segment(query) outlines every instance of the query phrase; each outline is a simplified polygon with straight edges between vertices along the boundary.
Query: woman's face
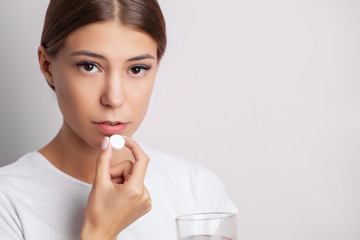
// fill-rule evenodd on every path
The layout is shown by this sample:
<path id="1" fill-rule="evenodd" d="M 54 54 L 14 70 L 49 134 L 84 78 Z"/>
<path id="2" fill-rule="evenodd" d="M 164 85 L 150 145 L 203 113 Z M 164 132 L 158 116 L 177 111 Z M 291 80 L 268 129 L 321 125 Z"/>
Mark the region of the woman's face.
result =
<path id="1" fill-rule="evenodd" d="M 151 37 L 144 33 L 123 25 L 115 21 L 107 21 L 86 25 L 76 30 L 68 36 L 55 58 L 51 59 L 49 67 L 50 76 L 47 77 L 48 82 L 54 86 L 59 106 L 64 118 L 64 125 L 70 129 L 83 140 L 92 146 L 98 148 L 105 135 L 120 134 L 126 136 L 132 136 L 142 121 L 146 114 L 158 66 L 156 42 Z"/>

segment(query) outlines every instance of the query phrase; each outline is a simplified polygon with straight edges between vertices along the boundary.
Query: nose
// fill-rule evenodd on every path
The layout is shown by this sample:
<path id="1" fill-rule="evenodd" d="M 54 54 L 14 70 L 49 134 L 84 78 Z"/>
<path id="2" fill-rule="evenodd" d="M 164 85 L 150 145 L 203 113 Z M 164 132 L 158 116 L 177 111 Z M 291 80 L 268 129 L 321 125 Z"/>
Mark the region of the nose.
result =
<path id="1" fill-rule="evenodd" d="M 124 93 L 122 85 L 121 77 L 117 75 L 113 74 L 114 75 L 109 76 L 109 78 L 105 79 L 105 84 L 103 92 L 100 100 L 101 104 L 108 107 L 115 108 L 121 107 L 124 103 Z"/>

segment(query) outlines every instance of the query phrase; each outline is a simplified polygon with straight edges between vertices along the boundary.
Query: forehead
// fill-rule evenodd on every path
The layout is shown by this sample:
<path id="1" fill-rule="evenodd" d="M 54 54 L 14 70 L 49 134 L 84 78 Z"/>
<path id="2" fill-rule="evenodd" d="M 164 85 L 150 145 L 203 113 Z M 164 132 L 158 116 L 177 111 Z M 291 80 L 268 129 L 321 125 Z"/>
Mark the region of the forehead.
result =
<path id="1" fill-rule="evenodd" d="M 66 39 L 63 46 L 63 51 L 65 54 L 77 51 L 86 50 L 98 53 L 110 58 L 127 58 L 139 55 L 150 54 L 156 57 L 157 49 L 157 44 L 149 35 L 145 33 L 124 25 L 117 21 L 106 21 L 102 22 L 91 23 L 80 28 L 71 33 Z"/>

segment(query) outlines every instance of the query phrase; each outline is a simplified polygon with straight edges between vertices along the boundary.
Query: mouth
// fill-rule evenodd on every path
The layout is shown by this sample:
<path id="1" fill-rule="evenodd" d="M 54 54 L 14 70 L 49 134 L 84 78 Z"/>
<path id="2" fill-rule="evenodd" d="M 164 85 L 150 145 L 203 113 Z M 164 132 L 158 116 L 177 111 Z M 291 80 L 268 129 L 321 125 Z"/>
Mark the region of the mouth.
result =
<path id="1" fill-rule="evenodd" d="M 116 126 L 122 123 L 114 123 L 106 122 L 101 123 L 109 126 Z"/>
<path id="2" fill-rule="evenodd" d="M 109 121 L 106 121 L 102 122 L 94 122 L 94 123 L 101 132 L 107 135 L 119 134 L 123 131 L 124 131 L 128 124 L 129 123 L 115 122 Z"/>

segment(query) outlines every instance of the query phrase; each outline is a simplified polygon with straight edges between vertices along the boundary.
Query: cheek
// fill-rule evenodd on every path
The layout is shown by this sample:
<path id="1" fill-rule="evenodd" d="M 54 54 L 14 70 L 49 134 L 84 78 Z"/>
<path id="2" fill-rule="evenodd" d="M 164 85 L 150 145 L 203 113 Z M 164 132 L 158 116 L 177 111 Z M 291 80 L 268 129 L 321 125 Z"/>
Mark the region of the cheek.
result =
<path id="1" fill-rule="evenodd" d="M 153 88 L 153 81 L 149 80 L 148 83 L 141 86 L 142 87 L 138 86 L 128 90 L 126 98 L 127 98 L 129 104 L 131 104 L 132 111 L 136 114 L 136 118 L 140 121 L 143 119 L 147 111 L 151 96 Z"/>
<path id="2" fill-rule="evenodd" d="M 71 119 L 76 116 L 81 116 L 75 113 L 79 112 L 87 112 L 87 110 L 91 105 L 91 101 L 94 101 L 96 94 L 94 91 L 96 89 L 96 85 L 88 83 L 88 84 L 84 83 L 81 79 L 76 79 L 70 74 L 60 74 L 56 79 L 55 86 L 55 90 L 59 106 L 60 109 L 66 119 Z"/>

